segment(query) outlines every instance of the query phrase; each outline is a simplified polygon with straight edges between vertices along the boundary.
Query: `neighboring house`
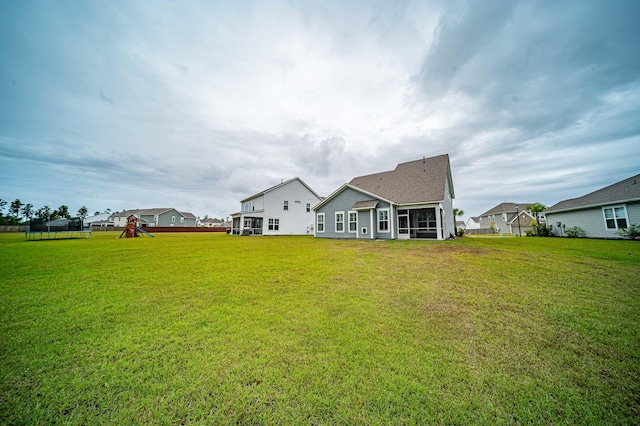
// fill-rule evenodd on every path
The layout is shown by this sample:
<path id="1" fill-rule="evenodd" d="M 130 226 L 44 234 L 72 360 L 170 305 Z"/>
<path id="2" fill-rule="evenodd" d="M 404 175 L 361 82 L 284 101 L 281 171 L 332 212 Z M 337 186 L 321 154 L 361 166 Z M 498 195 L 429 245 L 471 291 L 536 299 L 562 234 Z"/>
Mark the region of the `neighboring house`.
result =
<path id="1" fill-rule="evenodd" d="M 383 239 L 413 239 L 420 238 L 441 240 L 455 235 L 454 219 L 452 201 L 455 196 L 449 159 L 447 154 L 399 164 L 394 170 L 358 177 L 343 185 L 314 208 L 316 220 L 314 236 L 320 238 Z"/>
<path id="2" fill-rule="evenodd" d="M 220 219 L 214 218 L 206 218 L 208 219 L 203 219 L 199 220 L 199 226 L 207 228 L 220 227 L 224 225 L 224 221 Z"/>
<path id="3" fill-rule="evenodd" d="M 466 225 L 464 221 L 460 220 L 457 220 L 456 223 L 456 228 L 461 229 L 466 229 Z"/>
<path id="4" fill-rule="evenodd" d="M 527 230 L 531 230 L 531 220 L 535 218 L 526 210 L 533 203 L 521 203 L 503 202 L 479 216 L 479 229 L 487 230 L 491 229 L 493 224 L 493 232 L 498 233 L 525 234 Z M 518 215 L 519 221 L 515 220 Z M 520 228 L 517 227 L 520 222 Z"/>
<path id="5" fill-rule="evenodd" d="M 314 216 L 311 208 L 321 201 L 321 197 L 299 178 L 295 177 L 251 196 L 240 201 L 242 211 L 232 214 L 232 234 L 241 235 L 305 235 L 313 232 Z"/>
<path id="6" fill-rule="evenodd" d="M 109 220 L 111 213 L 103 213 L 89 217 L 83 219 L 83 223 L 85 227 L 98 226 L 102 227 L 106 227 L 113 226 L 113 222 Z"/>
<path id="7" fill-rule="evenodd" d="M 135 215 L 138 219 L 138 226 L 143 227 L 195 227 L 197 218 L 192 213 L 179 211 L 174 208 L 154 208 L 150 209 L 144 209 L 126 210 L 122 212 L 113 213 L 109 218 L 116 227 L 126 227 L 128 216 Z"/>
<path id="8" fill-rule="evenodd" d="M 467 230 L 480 229 L 479 217 L 470 217 L 467 222 L 465 228 Z"/>
<path id="9" fill-rule="evenodd" d="M 527 231 L 532 231 L 532 226 L 536 220 L 534 216 L 527 210 L 522 210 L 524 211 L 519 211 L 517 217 L 515 214 L 509 219 L 508 223 L 509 229 L 509 233 L 520 236 L 526 235 Z M 541 219 L 539 219 L 541 223 L 543 223 Z"/>
<path id="10" fill-rule="evenodd" d="M 640 174 L 577 198 L 565 200 L 558 203 L 545 210 L 547 224 L 552 225 L 554 234 L 562 237 L 565 229 L 579 227 L 584 231 L 586 237 L 599 238 L 619 238 L 618 231 L 632 224 L 640 224 Z"/>

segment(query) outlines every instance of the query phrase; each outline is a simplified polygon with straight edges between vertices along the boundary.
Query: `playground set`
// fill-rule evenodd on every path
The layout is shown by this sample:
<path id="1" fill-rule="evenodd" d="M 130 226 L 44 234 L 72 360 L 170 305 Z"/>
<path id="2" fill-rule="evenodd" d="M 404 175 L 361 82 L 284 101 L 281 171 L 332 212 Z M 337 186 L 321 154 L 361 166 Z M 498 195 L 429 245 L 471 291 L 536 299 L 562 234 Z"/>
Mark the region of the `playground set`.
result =
<path id="1" fill-rule="evenodd" d="M 127 223 L 125 228 L 119 237 L 120 238 L 124 237 L 129 238 L 139 237 L 143 234 L 147 235 L 151 237 L 155 236 L 137 226 L 138 218 L 134 215 L 132 215 L 127 218 Z"/>

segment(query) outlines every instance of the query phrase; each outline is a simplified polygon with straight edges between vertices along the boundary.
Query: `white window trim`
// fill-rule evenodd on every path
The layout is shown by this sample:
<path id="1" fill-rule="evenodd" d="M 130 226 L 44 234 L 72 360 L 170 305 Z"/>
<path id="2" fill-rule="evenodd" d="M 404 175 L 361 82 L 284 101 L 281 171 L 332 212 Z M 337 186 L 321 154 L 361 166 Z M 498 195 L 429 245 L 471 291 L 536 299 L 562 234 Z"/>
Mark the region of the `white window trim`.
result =
<path id="1" fill-rule="evenodd" d="M 334 219 L 335 217 L 334 229 L 335 233 L 344 233 L 345 231 L 345 216 L 344 211 L 336 211 L 335 214 Z M 342 215 L 342 230 L 338 230 L 338 215 Z"/>
<path id="2" fill-rule="evenodd" d="M 283 205 L 283 211 L 288 211 L 289 209 L 289 205 L 288 200 L 284 200 Z"/>
<path id="3" fill-rule="evenodd" d="M 280 219 L 281 218 L 268 218 L 267 223 L 267 230 L 275 232 L 275 231 L 279 231 Z M 270 227 L 273 227 L 273 229 L 270 229 Z M 268 223 L 271 222 L 273 223 Z M 276 228 L 277 226 L 277 230 Z"/>
<path id="4" fill-rule="evenodd" d="M 600 209 L 602 210 L 604 225 L 606 231 L 616 232 L 622 228 L 618 227 L 617 219 L 615 215 L 615 208 L 624 208 L 624 218 L 626 221 L 628 227 L 629 225 L 628 212 L 626 208 L 626 204 L 621 205 L 604 206 Z M 612 209 L 613 217 L 615 228 L 608 228 L 606 223 L 607 219 L 605 212 L 606 209 Z M 622 219 L 622 217 L 619 218 Z"/>
<path id="5" fill-rule="evenodd" d="M 377 232 L 382 233 L 390 233 L 391 228 L 390 215 L 390 209 L 388 208 L 381 208 L 376 210 L 376 212 Z M 387 213 L 387 229 L 385 230 L 381 230 L 380 227 L 380 212 L 384 211 L 388 212 Z"/>
<path id="6" fill-rule="evenodd" d="M 357 234 L 358 230 L 358 215 L 357 211 L 350 211 L 348 212 L 347 213 L 347 232 Z M 350 230 L 351 226 L 350 216 L 351 214 L 355 214 L 355 219 L 356 217 L 355 224 L 355 230 Z"/>
<path id="7" fill-rule="evenodd" d="M 176 217 L 174 216 L 172 216 L 171 222 L 175 222 Z"/>
<path id="8" fill-rule="evenodd" d="M 319 213 L 317 214 L 316 223 L 316 232 L 319 233 L 325 233 L 326 227 L 326 222 L 325 213 Z M 319 218 L 322 217 L 322 230 L 320 230 L 318 224 L 320 224 Z"/>

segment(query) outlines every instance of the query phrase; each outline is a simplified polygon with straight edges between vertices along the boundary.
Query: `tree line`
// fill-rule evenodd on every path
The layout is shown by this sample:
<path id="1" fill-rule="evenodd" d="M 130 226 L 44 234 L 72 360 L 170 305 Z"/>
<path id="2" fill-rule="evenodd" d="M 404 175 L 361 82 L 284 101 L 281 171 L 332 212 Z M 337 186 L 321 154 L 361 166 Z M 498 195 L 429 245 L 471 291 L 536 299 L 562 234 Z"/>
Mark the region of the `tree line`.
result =
<path id="1" fill-rule="evenodd" d="M 23 203 L 19 198 L 11 202 L 0 198 L 0 225 L 19 225 L 34 218 L 45 220 L 53 220 L 63 218 L 71 219 L 72 216 L 67 205 L 62 205 L 55 209 L 47 205 L 41 207 L 37 209 L 30 203 Z M 82 206 L 77 212 L 75 217 L 86 218 L 88 214 L 88 210 L 86 206 Z M 104 213 L 110 213 L 111 209 L 107 209 Z M 96 211 L 95 215 L 99 214 L 102 212 Z M 5 207 L 8 213 L 5 216 Z"/>

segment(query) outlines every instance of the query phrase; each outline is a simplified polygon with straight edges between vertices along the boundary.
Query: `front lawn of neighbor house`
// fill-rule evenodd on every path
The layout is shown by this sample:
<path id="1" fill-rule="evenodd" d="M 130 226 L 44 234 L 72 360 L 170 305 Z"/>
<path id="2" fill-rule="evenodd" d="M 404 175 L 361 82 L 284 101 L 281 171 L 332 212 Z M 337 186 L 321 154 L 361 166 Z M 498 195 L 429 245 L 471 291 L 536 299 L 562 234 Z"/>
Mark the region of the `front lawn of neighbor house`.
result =
<path id="1" fill-rule="evenodd" d="M 640 249 L 639 242 L 548 238 L 467 238 L 444 242 L 412 241 L 348 241 L 292 237 L 236 237 L 223 234 L 157 234 L 156 238 L 116 239 L 118 233 L 93 233 L 92 239 L 25 242 L 22 234 L 0 234 L 0 424 L 216 424 L 614 424 L 640 424 Z"/>

